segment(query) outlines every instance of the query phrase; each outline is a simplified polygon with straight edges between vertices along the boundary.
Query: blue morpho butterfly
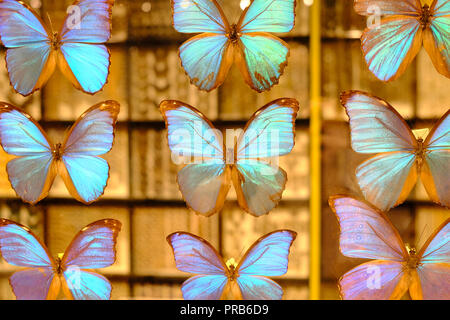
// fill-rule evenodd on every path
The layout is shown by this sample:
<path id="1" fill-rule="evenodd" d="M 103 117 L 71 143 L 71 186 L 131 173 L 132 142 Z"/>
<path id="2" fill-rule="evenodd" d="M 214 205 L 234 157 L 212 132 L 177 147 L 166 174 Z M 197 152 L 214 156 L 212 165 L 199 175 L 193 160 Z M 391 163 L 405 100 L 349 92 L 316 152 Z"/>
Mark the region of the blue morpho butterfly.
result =
<path id="1" fill-rule="evenodd" d="M 354 0 L 354 8 L 359 15 L 373 16 L 380 21 L 368 27 L 364 32 L 361 39 L 363 52 L 370 71 L 379 79 L 383 81 L 395 80 L 404 72 L 420 50 L 424 46 L 438 72 L 450 79 L 450 0 L 433 0 L 430 5 L 430 0 Z"/>
<path id="2" fill-rule="evenodd" d="M 118 220 L 109 219 L 99 220 L 84 227 L 74 238 L 64 253 L 55 258 L 50 254 L 47 247 L 33 234 L 29 228 L 10 220 L 0 218 L 0 253 L 9 264 L 23 268 L 10 277 L 9 281 L 17 300 L 52 300 L 57 299 L 61 289 L 67 299 L 88 300 L 110 299 L 111 291 L 111 285 L 107 279 L 93 270 L 110 266 L 116 261 L 116 247 L 118 234 L 121 228 L 121 224 Z"/>
<path id="3" fill-rule="evenodd" d="M 295 121 L 299 107 L 296 99 L 282 98 L 269 103 L 255 112 L 243 130 L 237 131 L 228 130 L 225 138 L 201 112 L 185 103 L 178 101 L 163 101 L 160 106 L 168 131 L 168 142 L 173 156 L 177 159 L 182 158 L 184 166 L 178 173 L 177 179 L 180 190 L 188 206 L 197 213 L 208 216 L 220 211 L 223 206 L 232 180 L 236 192 L 239 205 L 247 212 L 255 216 L 260 216 L 266 214 L 277 205 L 281 198 L 287 179 L 287 175 L 285 171 L 272 161 L 281 156 L 290 153 L 294 146 L 295 132 Z M 230 131 L 234 134 L 228 135 Z"/>
<path id="4" fill-rule="evenodd" d="M 120 108 L 119 104 L 114 101 L 104 101 L 90 108 L 79 117 L 66 136 L 63 143 L 53 144 L 38 123 L 29 115 L 23 111 L 9 104 L 0 102 L 0 142 L 5 152 L 16 157 L 8 162 L 6 168 L 11 185 L 17 194 L 27 203 L 34 204 L 46 197 L 57 173 L 61 176 L 71 195 L 79 201 L 88 204 L 96 200 L 103 194 L 109 175 L 109 166 L 107 161 L 99 156 L 110 151 L 114 140 L 114 130 Z"/>
<path id="5" fill-rule="evenodd" d="M 428 134 L 421 131 L 413 132 L 399 113 L 388 102 L 364 92 L 356 91 L 350 91 L 341 93 L 341 103 L 345 108 L 350 120 L 352 149 L 360 153 L 377 153 L 362 164 L 357 168 L 356 176 L 363 193 L 367 200 L 383 211 L 400 204 L 405 200 L 420 177 L 431 200 L 439 204 L 450 207 L 450 110 L 445 113 Z"/>
<path id="6" fill-rule="evenodd" d="M 178 32 L 187 33 L 203 33 L 188 40 L 180 47 L 179 54 L 182 64 L 192 83 L 202 90 L 210 91 L 221 85 L 225 79 L 232 64 L 236 62 L 246 83 L 253 89 L 260 92 L 268 90 L 277 83 L 285 68 L 289 54 L 289 47 L 285 42 L 268 32 L 285 33 L 291 31 L 294 26 L 296 0 L 252 0 L 249 6 L 244 10 L 238 23 L 230 25 L 221 8 L 216 0 L 171 0 L 174 27 Z"/>
<path id="7" fill-rule="evenodd" d="M 344 256 L 362 259 L 376 259 L 359 265 L 343 275 L 339 282 L 341 297 L 347 300 L 376 300 L 401 299 L 408 290 L 412 299 L 450 300 L 450 218 L 444 221 L 428 239 L 419 251 L 405 244 L 397 231 L 388 218 L 386 214 L 368 203 L 345 195 L 338 195 L 329 198 L 329 205 L 337 217 L 340 225 L 340 250 Z"/>
<path id="8" fill-rule="evenodd" d="M 90 94 L 94 94 L 102 89 L 106 83 L 109 74 L 110 60 L 110 54 L 104 43 L 109 40 L 111 33 L 111 13 L 114 0 L 76 0 L 70 8 L 71 14 L 67 16 L 61 30 L 57 32 L 51 31 L 32 8 L 22 2 L 13 0 L 0 0 L 0 40 L 7 49 L 6 54 L 6 62 L 11 84 L 17 92 L 25 96 L 29 95 L 42 88 L 53 73 L 57 65 L 76 88 Z"/>
<path id="9" fill-rule="evenodd" d="M 251 246 L 238 265 L 233 258 L 225 263 L 223 259 L 213 246 L 203 239 L 190 233 L 178 232 L 169 235 L 167 239 L 173 250 L 176 266 L 180 271 L 197 274 L 184 282 L 182 286 L 183 297 L 187 300 L 213 300 L 224 299 L 265 300 L 278 300 L 282 298 L 283 290 L 277 283 L 267 277 L 284 275 L 288 268 L 288 260 L 290 248 L 297 235 L 295 231 L 285 230 L 278 230 L 270 233 L 262 237 Z"/>

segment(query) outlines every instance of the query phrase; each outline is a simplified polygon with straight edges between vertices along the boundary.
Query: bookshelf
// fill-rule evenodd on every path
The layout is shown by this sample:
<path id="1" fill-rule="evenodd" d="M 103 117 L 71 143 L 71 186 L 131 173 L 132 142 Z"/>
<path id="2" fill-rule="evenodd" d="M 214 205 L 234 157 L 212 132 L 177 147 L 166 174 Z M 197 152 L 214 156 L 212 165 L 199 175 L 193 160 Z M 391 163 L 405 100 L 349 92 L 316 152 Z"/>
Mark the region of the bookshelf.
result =
<path id="1" fill-rule="evenodd" d="M 180 285 L 187 276 L 175 269 L 172 252 L 164 237 L 175 231 L 189 231 L 207 239 L 226 257 L 238 259 L 253 242 L 265 233 L 281 228 L 291 228 L 299 233 L 291 252 L 289 272 L 276 280 L 285 290 L 285 299 L 338 298 L 336 280 L 356 262 L 339 254 L 337 222 L 327 205 L 329 195 L 345 192 L 359 195 L 353 169 L 363 159 L 351 150 L 347 120 L 338 101 L 340 90 L 363 89 L 387 99 L 414 125 L 428 125 L 443 114 L 448 106 L 447 79 L 431 72 L 420 72 L 430 68 L 427 55 L 423 53 L 400 80 L 387 86 L 378 82 L 366 69 L 359 47 L 359 38 L 365 20 L 354 13 L 349 1 L 321 1 L 319 6 L 307 7 L 302 0 L 297 0 L 296 28 L 283 38 L 292 47 L 289 63 L 279 85 L 262 95 L 250 90 L 235 67 L 219 89 L 207 94 L 191 86 L 180 65 L 176 48 L 190 36 L 178 34 L 171 26 L 170 0 L 116 0 L 113 12 L 113 35 L 109 45 L 112 55 L 112 65 L 109 82 L 104 91 L 92 97 L 79 92 L 57 71 L 42 91 L 24 99 L 11 91 L 3 61 L 0 67 L 0 98 L 23 108 L 39 121 L 55 142 L 82 112 L 95 103 L 109 99 L 118 100 L 121 106 L 114 147 L 106 157 L 111 167 L 111 177 L 104 196 L 97 202 L 88 207 L 70 198 L 61 180 L 56 180 L 49 197 L 32 207 L 24 204 L 15 195 L 8 182 L 5 169 L 9 156 L 0 150 L 0 216 L 28 225 L 44 240 L 54 255 L 63 251 L 77 231 L 90 222 L 107 217 L 119 219 L 124 224 L 119 239 L 119 259 L 115 265 L 100 272 L 109 278 L 113 285 L 112 299 L 181 299 Z M 222 213 L 206 218 L 190 213 L 181 198 L 176 182 L 177 166 L 171 162 L 164 125 L 158 106 L 162 99 L 178 99 L 195 106 L 207 115 L 219 129 L 243 127 L 253 112 L 265 104 L 280 97 L 294 97 L 301 103 L 296 126 L 296 145 L 292 153 L 280 159 L 280 164 L 288 174 L 288 184 L 279 206 L 266 216 L 256 219 L 239 209 L 232 188 Z M 408 202 L 392 212 L 391 216 L 404 237 L 411 242 L 426 224 L 430 232 L 449 213 L 428 202 L 423 190 L 419 188 Z M 49 12 L 54 26 L 63 22 L 66 8 L 73 1 L 41 0 L 32 2 L 39 5 L 41 13 Z M 0 265 L 0 300 L 13 298 L 7 279 L 14 269 L 3 261 Z M 230 19 L 240 16 L 239 0 L 219 1 Z M 311 197 L 315 198 L 316 231 L 311 230 Z M 321 244 L 313 260 L 311 234 L 321 239 Z M 311 185 L 317 175 L 312 173 L 314 165 L 322 177 L 318 185 Z M 310 109 L 311 101 L 320 98 L 320 109 Z M 4 50 L 0 48 L 0 60 L 4 61 Z M 309 131 L 314 122 L 315 130 Z M 313 148 L 317 154 L 312 158 Z"/>

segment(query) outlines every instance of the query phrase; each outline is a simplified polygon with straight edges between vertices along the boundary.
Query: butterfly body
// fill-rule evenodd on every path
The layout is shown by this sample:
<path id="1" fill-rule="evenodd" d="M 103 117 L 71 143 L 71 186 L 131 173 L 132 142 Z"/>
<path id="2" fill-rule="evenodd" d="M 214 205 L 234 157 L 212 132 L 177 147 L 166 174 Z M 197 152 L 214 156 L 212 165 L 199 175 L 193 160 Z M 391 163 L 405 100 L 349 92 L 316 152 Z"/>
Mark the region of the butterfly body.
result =
<path id="1" fill-rule="evenodd" d="M 428 5 L 429 4 L 425 4 L 422 8 L 420 14 L 420 19 L 419 17 L 420 23 L 423 29 L 431 27 L 430 26 L 431 22 L 432 14 Z"/>

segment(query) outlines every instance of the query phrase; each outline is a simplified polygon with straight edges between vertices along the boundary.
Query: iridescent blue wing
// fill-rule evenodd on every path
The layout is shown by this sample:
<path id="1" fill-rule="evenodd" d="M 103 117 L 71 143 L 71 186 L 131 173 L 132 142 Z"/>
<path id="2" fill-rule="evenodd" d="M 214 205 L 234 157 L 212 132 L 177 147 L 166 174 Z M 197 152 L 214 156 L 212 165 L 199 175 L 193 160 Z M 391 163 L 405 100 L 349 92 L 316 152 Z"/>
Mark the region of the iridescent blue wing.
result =
<path id="1" fill-rule="evenodd" d="M 450 207 L 450 179 L 449 175 L 450 171 L 450 111 L 447 112 L 434 127 L 430 132 L 427 137 L 424 144 L 426 149 L 425 156 L 425 162 L 422 168 L 421 177 L 428 194 L 433 201 L 444 206 Z"/>
<path id="2" fill-rule="evenodd" d="M 4 0 L 0 2 L 0 37 L 3 44 L 7 49 L 6 56 L 6 62 L 11 84 L 17 92 L 25 96 L 31 94 L 35 91 L 40 89 L 53 72 L 55 65 L 55 59 L 51 52 L 51 47 L 49 43 L 49 32 L 40 17 L 27 5 L 21 2 L 13 0 Z"/>
<path id="3" fill-rule="evenodd" d="M 111 17 L 114 0 L 78 0 L 73 4 L 76 8 L 75 13 L 67 17 L 63 25 L 61 32 L 61 53 L 58 62 L 62 71 L 68 78 L 76 88 L 90 94 L 94 94 L 102 89 L 106 83 L 109 74 L 110 60 L 110 54 L 104 43 L 109 40 L 111 33 Z"/>
<path id="4" fill-rule="evenodd" d="M 183 43 L 179 50 L 179 54 L 183 68 L 189 77 L 192 83 L 201 90 L 210 91 L 221 85 L 225 79 L 233 62 L 233 46 L 225 34 L 203 33 L 192 38 Z"/>
<path id="5" fill-rule="evenodd" d="M 47 249 L 35 235 L 27 227 L 6 219 L 0 219 L 0 250 L 2 257 L 11 265 L 27 268 L 13 274 L 10 279 L 10 282 L 17 299 L 46 299 L 49 293 L 50 287 L 54 277 L 54 270 L 55 264 Z"/>
<path id="6" fill-rule="evenodd" d="M 420 264 L 417 270 L 420 280 L 422 291 L 422 299 L 437 299 L 450 300 L 450 219 L 447 219 L 435 232 L 428 240 L 419 253 L 420 260 Z"/>
<path id="7" fill-rule="evenodd" d="M 206 240 L 191 234 L 183 232 L 177 232 L 168 236 L 167 240 L 172 248 L 174 255 L 176 267 L 181 271 L 199 275 L 186 280 L 183 284 L 182 289 L 184 299 L 212 299 L 217 300 L 222 296 L 224 288 L 228 281 L 228 278 L 226 274 L 228 269 L 223 261 L 222 257 L 218 253 Z"/>
<path id="8" fill-rule="evenodd" d="M 415 151 L 418 147 L 417 141 L 409 127 L 396 110 L 385 101 L 366 93 L 357 91 L 349 91 L 341 94 L 341 103 L 346 109 L 350 122 L 352 147 L 356 152 L 365 153 L 380 153 L 360 165 L 357 170 L 358 182 L 367 200 L 383 211 L 401 203 L 405 200 L 415 184 L 417 177 L 415 166 Z"/>
<path id="9" fill-rule="evenodd" d="M 254 276 L 252 275 L 263 276 L 280 276 L 286 273 L 288 268 L 288 261 L 290 248 L 297 235 L 296 232 L 288 230 L 278 230 L 270 233 L 262 237 L 253 244 L 242 259 L 236 269 L 239 275 Z"/>
<path id="10" fill-rule="evenodd" d="M 283 33 L 291 31 L 294 26 L 295 20 L 295 12 L 296 0 L 273 0 L 269 1 L 265 0 L 252 0 L 251 4 L 248 6 L 242 14 L 238 27 L 242 33 L 255 32 L 268 32 Z"/>
<path id="11" fill-rule="evenodd" d="M 355 0 L 355 9 L 358 14 L 365 15 L 372 15 L 388 16 L 380 20 L 380 24 L 372 26 L 366 29 L 361 37 L 362 47 L 366 62 L 372 73 L 378 78 L 383 81 L 390 81 L 396 79 L 403 73 L 422 47 L 423 31 L 420 22 L 420 15 L 421 5 L 419 0 L 407 0 L 393 1 L 377 0 L 373 1 L 363 0 Z"/>
<path id="12" fill-rule="evenodd" d="M 226 168 L 223 141 L 220 131 L 216 130 L 208 119 L 196 109 L 182 102 L 176 101 L 163 101 L 160 106 L 168 132 L 168 142 L 172 155 L 172 159 L 178 162 L 182 161 L 186 166 L 179 171 L 177 180 L 181 192 L 188 206 L 197 213 L 208 216 L 221 210 L 230 186 L 228 172 Z"/>
<path id="13" fill-rule="evenodd" d="M 62 160 L 63 164 L 61 174 L 66 186 L 73 197 L 84 203 L 89 203 L 96 200 L 103 194 L 109 175 L 109 165 L 105 159 L 98 157 L 110 151 L 114 140 L 114 130 L 120 108 L 119 104 L 114 101 L 106 101 L 93 106 L 84 113 L 71 128 L 62 147 Z"/>
<path id="14" fill-rule="evenodd" d="M 179 32 L 186 33 L 191 33 L 210 32 L 224 34 L 230 30 L 229 24 L 222 10 L 216 1 L 217 0 L 171 0 L 174 28 Z"/>
<path id="15" fill-rule="evenodd" d="M 246 83 L 253 89 L 259 92 L 266 91 L 279 82 L 279 79 L 283 73 L 286 66 L 289 53 L 289 47 L 287 43 L 277 37 L 265 32 L 253 32 L 251 33 L 244 33 L 240 36 L 239 44 L 236 48 L 236 62 Z"/>
<path id="16" fill-rule="evenodd" d="M 25 201 L 32 204 L 36 203 L 47 195 L 56 174 L 52 152 L 54 147 L 51 147 L 47 136 L 38 123 L 33 120 L 29 115 L 15 107 L 6 103 L 0 103 L 0 142 L 5 152 L 18 157 L 9 161 L 7 165 L 8 176 L 12 186 L 17 194 Z"/>
<path id="17" fill-rule="evenodd" d="M 398 233 L 384 213 L 365 202 L 351 197 L 343 196 L 335 196 L 329 198 L 329 205 L 337 217 L 340 225 L 340 249 L 343 255 L 356 258 L 388 260 L 401 263 L 405 261 L 408 256 L 405 246 Z"/>
<path id="18" fill-rule="evenodd" d="M 341 94 L 341 103 L 345 108 L 350 121 L 352 147 L 356 152 L 363 153 L 375 153 L 397 151 L 413 151 L 417 146 L 417 142 L 411 130 L 400 114 L 387 102 L 366 92 L 356 91 L 346 91 Z"/>
<path id="19" fill-rule="evenodd" d="M 357 167 L 356 172 L 356 177 L 362 192 L 367 200 L 382 210 L 385 211 L 404 202 L 417 182 L 417 173 L 416 156 L 414 153 L 400 152 L 389 152 L 380 154 L 370 158 Z"/>
<path id="20" fill-rule="evenodd" d="M 101 275 L 95 272 L 85 269 L 91 269 L 104 268 L 113 264 L 116 259 L 116 252 L 117 238 L 121 228 L 121 222 L 111 219 L 105 219 L 94 222 L 83 228 L 75 237 L 67 249 L 61 262 L 64 278 L 66 282 L 63 286 L 67 285 L 70 292 L 69 296 L 77 300 L 85 300 L 110 299 L 111 285 L 107 279 Z"/>
<path id="21" fill-rule="evenodd" d="M 296 99 L 279 99 L 268 104 L 257 111 L 248 122 L 237 142 L 236 153 L 237 164 L 233 169 L 232 176 L 239 203 L 242 208 L 253 215 L 258 216 L 268 213 L 281 200 L 281 196 L 286 184 L 287 176 L 283 169 L 278 166 L 278 157 L 289 153 L 294 146 L 295 130 L 295 121 L 299 107 Z M 274 160 L 272 164 L 268 164 L 267 158 Z"/>
<path id="22" fill-rule="evenodd" d="M 197 275 L 199 276 L 194 276 L 186 280 L 183 284 L 181 290 L 182 290 L 183 298 L 186 300 L 218 300 L 222 297 L 224 289 L 228 282 L 228 277 L 224 275 Z"/>
<path id="23" fill-rule="evenodd" d="M 240 275 L 237 280 L 242 296 L 244 300 L 282 300 L 283 291 L 281 287 L 277 283 L 270 279 L 262 276 L 258 276 Z"/>
<path id="24" fill-rule="evenodd" d="M 343 275 L 339 281 L 340 296 L 345 300 L 378 300 L 401 299 L 408 289 L 407 275 L 404 274 L 404 266 L 401 262 L 376 260 L 359 265 Z"/>
<path id="25" fill-rule="evenodd" d="M 432 15 L 431 20 L 430 27 L 424 31 L 424 46 L 431 58 L 436 69 L 442 74 L 450 78 L 450 4 L 450 0 L 435 0 L 430 9 Z"/>
<path id="26" fill-rule="evenodd" d="M 112 288 L 110 282 L 103 276 L 95 272 L 83 270 L 72 266 L 67 268 L 64 272 L 65 285 L 70 293 L 65 294 L 70 298 L 76 300 L 109 300 L 111 295 Z"/>

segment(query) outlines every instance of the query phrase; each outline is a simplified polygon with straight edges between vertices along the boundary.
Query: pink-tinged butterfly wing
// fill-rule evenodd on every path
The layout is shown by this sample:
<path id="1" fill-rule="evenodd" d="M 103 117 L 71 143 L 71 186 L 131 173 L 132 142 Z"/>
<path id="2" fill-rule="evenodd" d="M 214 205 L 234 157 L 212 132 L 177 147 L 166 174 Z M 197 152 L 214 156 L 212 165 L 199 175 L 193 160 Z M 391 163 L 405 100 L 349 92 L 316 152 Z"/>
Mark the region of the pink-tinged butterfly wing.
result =
<path id="1" fill-rule="evenodd" d="M 341 103 L 345 108 L 350 121 L 352 147 L 356 152 L 363 153 L 375 153 L 397 151 L 414 151 L 417 145 L 417 142 L 411 130 L 400 114 L 387 102 L 366 92 L 356 91 L 346 91 L 341 94 Z"/>
<path id="2" fill-rule="evenodd" d="M 283 295 L 283 291 L 281 287 L 277 283 L 270 279 L 265 277 L 259 276 L 254 276 L 242 275 L 238 277 L 237 282 L 241 291 L 243 300 L 281 300 Z"/>
<path id="3" fill-rule="evenodd" d="M 0 142 L 6 153 L 19 157 L 8 162 L 7 167 L 8 176 L 12 186 L 18 195 L 25 201 L 32 204 L 36 203 L 47 195 L 56 174 L 56 168 L 53 161 L 52 149 L 47 136 L 38 123 L 33 120 L 29 115 L 15 107 L 6 103 L 0 102 Z"/>
<path id="4" fill-rule="evenodd" d="M 99 156 L 109 152 L 112 147 L 114 139 L 114 130 L 120 108 L 119 104 L 114 101 L 106 101 L 93 106 L 84 113 L 71 128 L 62 147 L 62 159 L 61 174 L 66 186 L 73 197 L 84 203 L 91 203 L 100 197 L 103 193 L 109 177 L 109 167 L 108 162 Z"/>
<path id="5" fill-rule="evenodd" d="M 52 268 L 48 267 L 44 268 L 38 267 L 36 268 L 28 268 L 16 272 L 10 277 L 9 281 L 15 295 L 18 300 L 53 300 L 57 298 L 60 288 L 60 283 L 59 278 L 54 276 L 54 272 Z"/>
<path id="6" fill-rule="evenodd" d="M 237 142 L 236 151 L 237 162 L 232 174 L 233 181 L 237 194 L 239 203 L 244 210 L 256 216 L 265 214 L 275 207 L 280 200 L 286 184 L 287 178 L 285 171 L 276 164 L 270 164 L 263 159 L 274 158 L 290 153 L 295 144 L 295 121 L 299 107 L 298 102 L 294 99 L 278 99 L 268 104 L 257 111 L 248 122 Z"/>
<path id="7" fill-rule="evenodd" d="M 379 10 L 379 15 L 417 15 L 421 7 L 421 3 L 420 0 L 401 0 L 397 1 L 387 0 L 354 0 L 354 6 L 355 10 L 358 14 L 368 16 L 374 15 L 374 9 Z"/>
<path id="8" fill-rule="evenodd" d="M 188 40 L 181 45 L 179 50 L 179 54 L 181 61 L 183 67 L 190 79 L 192 84 L 196 86 L 201 90 L 210 91 L 221 85 L 225 79 L 232 64 L 234 59 L 234 52 L 233 47 L 225 34 L 203 33 Z"/>
<path id="9" fill-rule="evenodd" d="M 290 247 L 298 234 L 296 232 L 288 230 L 279 230 L 265 235 L 255 242 L 242 259 L 236 269 L 238 270 L 239 275 L 279 276 L 284 274 L 287 272 Z"/>
<path id="10" fill-rule="evenodd" d="M 340 249 L 343 255 L 356 258 L 375 259 L 387 260 L 397 262 L 403 262 L 408 256 L 405 246 L 398 233 L 384 213 L 365 202 L 346 196 L 335 196 L 329 198 L 329 205 L 337 217 L 340 225 Z"/>
<path id="11" fill-rule="evenodd" d="M 263 32 L 253 32 L 249 33 L 244 33 L 240 36 L 235 57 L 236 62 L 245 81 L 251 88 L 259 92 L 267 91 L 273 86 L 279 83 L 279 79 L 284 72 L 290 52 L 288 44 L 279 38 L 269 33 Z"/>
<path id="12" fill-rule="evenodd" d="M 168 236 L 167 239 L 173 250 L 176 267 L 181 271 L 199 275 L 186 280 L 183 284 L 182 289 L 184 299 L 194 300 L 199 299 L 220 299 L 223 293 L 224 288 L 228 281 L 227 268 L 222 258 L 214 248 L 205 240 L 192 234 L 181 232 L 177 232 Z"/>
<path id="13" fill-rule="evenodd" d="M 65 253 L 61 263 L 63 267 L 68 267 L 84 269 L 91 269 L 104 268 L 113 264 L 116 259 L 116 247 L 118 234 L 121 228 L 121 222 L 113 219 L 104 219 L 92 223 L 85 227 L 75 236 Z"/>
<path id="14" fill-rule="evenodd" d="M 188 206 L 197 213 L 208 216 L 217 212 L 222 208 L 229 188 L 229 176 L 225 162 L 223 138 L 220 132 L 215 129 L 210 121 L 198 110 L 182 102 L 176 101 L 163 101 L 160 106 L 168 132 L 168 142 L 173 158 L 179 160 L 182 156 L 188 164 L 183 169 L 179 171 L 177 179 L 180 190 Z"/>
<path id="15" fill-rule="evenodd" d="M 386 210 L 404 201 L 415 184 L 417 177 L 415 167 L 415 151 L 417 147 L 417 142 L 410 128 L 396 110 L 385 101 L 364 92 L 356 91 L 350 91 L 341 93 L 341 103 L 345 108 L 350 122 L 352 147 L 356 152 L 365 153 L 381 153 L 358 166 L 357 172 L 358 182 L 366 199 L 382 210 Z"/>
<path id="16" fill-rule="evenodd" d="M 183 298 L 186 300 L 218 300 L 222 297 L 224 289 L 228 282 L 228 277 L 224 275 L 199 275 L 190 278 L 185 281 L 182 286 L 181 291 L 182 289 Z"/>
<path id="17" fill-rule="evenodd" d="M 293 29 L 295 21 L 295 14 L 296 0 L 274 0 L 270 1 L 262 0 L 253 0 L 249 6 L 245 10 L 242 14 L 238 26 L 239 30 L 243 33 L 254 32 L 266 32 L 283 33 L 291 31 Z"/>
<path id="18" fill-rule="evenodd" d="M 115 0 L 78 0 L 72 5 L 75 6 L 74 13 L 66 18 L 61 31 L 61 44 L 58 62 L 62 71 L 68 78 L 76 88 L 90 94 L 94 94 L 102 90 L 106 83 L 109 74 L 110 60 L 110 53 L 104 43 L 108 41 L 111 35 L 112 7 Z"/>
<path id="19" fill-rule="evenodd" d="M 69 266 L 64 272 L 64 278 L 67 283 L 64 284 L 70 293 L 66 293 L 71 299 L 78 300 L 109 300 L 111 295 L 112 288 L 110 282 L 103 276 L 95 272 L 80 269 L 74 266 Z"/>
<path id="20" fill-rule="evenodd" d="M 171 4 L 173 17 L 173 23 L 174 27 L 178 32 L 187 33 L 211 32 L 224 34 L 230 29 L 229 24 L 222 10 L 216 1 L 217 0 L 171 0 Z"/>
<path id="21" fill-rule="evenodd" d="M 447 219 L 435 232 L 428 240 L 419 253 L 420 264 L 417 269 L 417 272 L 419 276 L 423 299 L 437 299 L 450 300 L 450 219 Z"/>
<path id="22" fill-rule="evenodd" d="M 399 262 L 385 261 L 381 261 L 377 260 L 359 265 L 342 276 L 339 282 L 340 295 L 345 300 L 376 300 L 401 299 L 408 289 L 407 279 L 403 272 L 404 268 L 403 264 Z"/>
<path id="23" fill-rule="evenodd" d="M 450 111 L 447 112 L 434 127 L 427 136 L 424 145 L 426 149 L 425 156 L 425 162 L 422 167 L 421 176 L 423 182 L 426 190 L 432 200 L 437 203 L 445 206 L 450 207 L 450 179 L 449 175 L 450 169 Z"/>
<path id="24" fill-rule="evenodd" d="M 6 57 L 7 67 L 11 83 L 15 90 L 24 96 L 32 94 L 34 91 L 39 90 L 48 79 L 53 72 L 56 62 L 49 41 L 49 33 L 40 17 L 27 5 L 21 2 L 13 0 L 4 0 L 0 2 L 0 40 L 7 49 Z"/>
<path id="25" fill-rule="evenodd" d="M 430 9 L 431 13 L 431 22 L 429 26 L 424 32 L 423 41 L 424 46 L 430 56 L 435 67 L 440 73 L 449 78 L 450 78 L 450 4 L 450 0 L 438 0 L 434 1 Z"/>
<path id="26" fill-rule="evenodd" d="M 205 240 L 192 234 L 183 232 L 177 232 L 168 236 L 167 239 L 173 250 L 176 266 L 181 271 L 195 274 L 212 275 L 225 275 L 227 268 L 221 257 L 215 249 Z"/>
<path id="27" fill-rule="evenodd" d="M 5 219 L 0 219 L 0 252 L 2 256 L 9 264 L 21 267 L 26 267 L 27 269 L 14 273 L 10 278 L 10 282 L 17 299 L 46 299 L 50 293 L 50 289 L 53 278 L 55 264 L 44 244 L 33 234 L 29 228 L 9 220 Z"/>

